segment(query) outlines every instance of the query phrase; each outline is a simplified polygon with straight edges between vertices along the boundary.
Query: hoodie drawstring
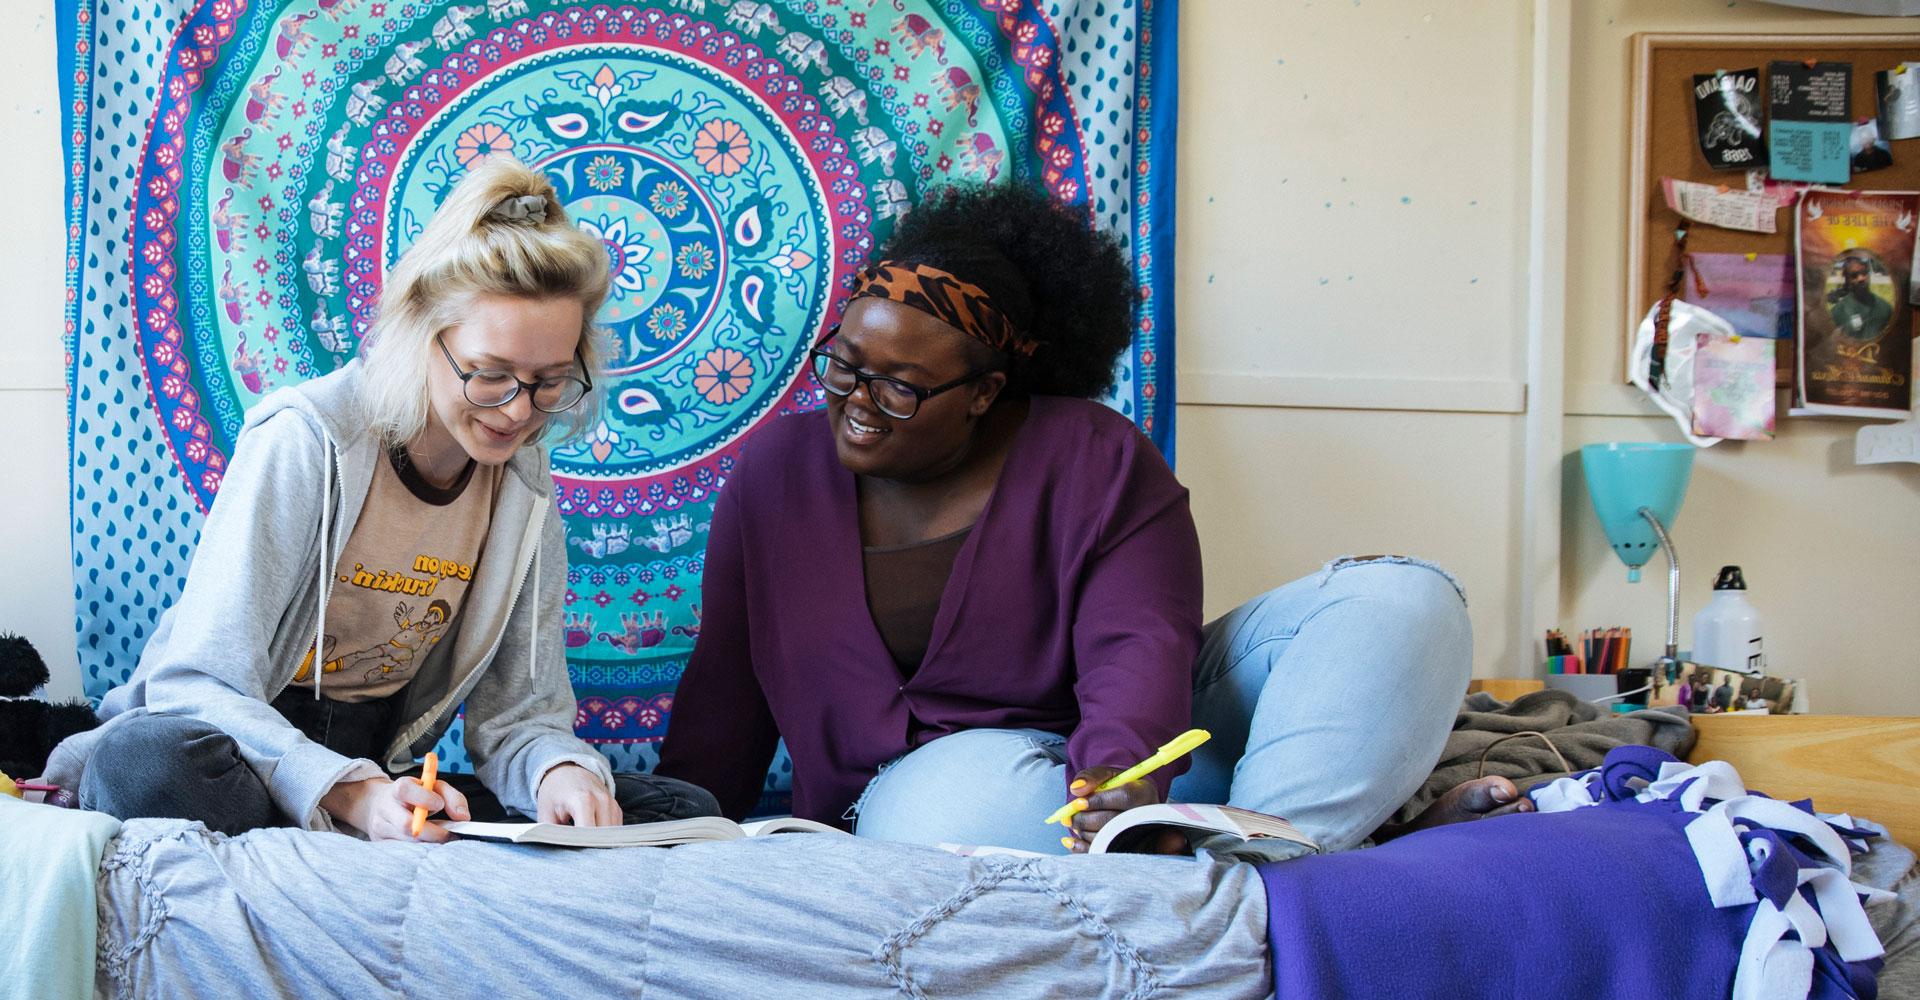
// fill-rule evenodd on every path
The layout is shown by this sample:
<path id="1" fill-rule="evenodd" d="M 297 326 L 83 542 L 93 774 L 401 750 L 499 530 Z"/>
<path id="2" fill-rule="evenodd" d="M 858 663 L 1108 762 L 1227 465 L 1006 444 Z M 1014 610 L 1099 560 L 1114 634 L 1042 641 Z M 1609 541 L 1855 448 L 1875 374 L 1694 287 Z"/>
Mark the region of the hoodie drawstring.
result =
<path id="1" fill-rule="evenodd" d="M 532 567 L 533 579 L 532 594 L 533 604 L 532 613 L 528 616 L 530 624 L 530 678 L 537 678 L 538 666 L 541 604 L 540 606 L 540 542 L 536 538 L 536 547 Z"/>

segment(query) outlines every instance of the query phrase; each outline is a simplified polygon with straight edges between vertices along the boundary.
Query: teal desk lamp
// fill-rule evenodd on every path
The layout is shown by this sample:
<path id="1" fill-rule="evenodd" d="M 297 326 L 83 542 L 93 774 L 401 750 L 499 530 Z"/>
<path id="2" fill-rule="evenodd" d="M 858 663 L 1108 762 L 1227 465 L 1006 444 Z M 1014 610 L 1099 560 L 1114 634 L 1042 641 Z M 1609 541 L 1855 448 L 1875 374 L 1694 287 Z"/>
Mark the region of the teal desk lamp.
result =
<path id="1" fill-rule="evenodd" d="M 1681 576 L 1677 555 L 1667 527 L 1674 522 L 1689 482 L 1694 446 L 1687 444 L 1613 442 L 1584 445 L 1581 450 L 1582 464 L 1593 506 L 1614 551 L 1628 568 L 1628 582 L 1638 582 L 1641 570 L 1657 546 L 1666 553 L 1669 563 L 1668 624 L 1665 654 L 1657 665 L 1665 674 L 1677 670 L 1678 602 Z"/>

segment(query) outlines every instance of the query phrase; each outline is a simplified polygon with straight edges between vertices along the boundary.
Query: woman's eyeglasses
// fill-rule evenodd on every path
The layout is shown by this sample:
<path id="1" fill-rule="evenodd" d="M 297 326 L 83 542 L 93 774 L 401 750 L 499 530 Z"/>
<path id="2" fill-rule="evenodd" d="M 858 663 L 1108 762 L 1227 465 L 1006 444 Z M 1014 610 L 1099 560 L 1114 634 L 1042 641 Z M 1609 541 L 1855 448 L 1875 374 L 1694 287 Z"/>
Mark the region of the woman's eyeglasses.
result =
<path id="1" fill-rule="evenodd" d="M 892 418 L 903 420 L 912 418 L 925 400 L 974 381 L 996 370 L 992 367 L 975 370 L 957 379 L 932 388 L 923 388 L 898 379 L 861 370 L 823 348 L 840 330 L 836 324 L 822 341 L 823 347 L 810 350 L 815 376 L 825 390 L 839 397 L 849 397 L 860 385 L 865 385 L 870 399 L 881 412 Z"/>
<path id="2" fill-rule="evenodd" d="M 495 369 L 463 370 L 447 348 L 443 339 L 437 337 L 436 341 L 446 359 L 463 383 L 463 393 L 468 402 L 478 407 L 495 408 L 507 404 L 523 390 L 527 391 L 534 408 L 547 413 L 561 413 L 575 406 L 593 386 L 583 367 L 581 378 L 569 375 L 550 377 L 531 383 L 520 380 L 512 373 Z"/>

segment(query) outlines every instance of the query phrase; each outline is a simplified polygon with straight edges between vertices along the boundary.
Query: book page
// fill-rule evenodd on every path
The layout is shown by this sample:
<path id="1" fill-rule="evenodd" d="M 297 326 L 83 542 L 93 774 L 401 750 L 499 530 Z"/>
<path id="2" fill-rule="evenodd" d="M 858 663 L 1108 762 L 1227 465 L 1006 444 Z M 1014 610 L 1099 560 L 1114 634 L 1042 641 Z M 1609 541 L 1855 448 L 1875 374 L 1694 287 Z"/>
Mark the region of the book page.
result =
<path id="1" fill-rule="evenodd" d="M 604 848 L 642 846 L 670 846 L 676 844 L 741 839 L 745 834 L 741 827 L 721 817 L 700 817 L 691 819 L 608 827 L 583 827 L 534 823 L 504 823 L 448 822 L 443 825 L 448 832 L 462 837 L 564 846 Z"/>
<path id="2" fill-rule="evenodd" d="M 1217 812 L 1223 820 L 1233 825 L 1237 834 L 1248 839 L 1265 838 L 1281 839 L 1312 845 L 1312 841 L 1290 823 L 1283 818 L 1229 806 L 1207 806 L 1199 808 Z"/>
<path id="3" fill-rule="evenodd" d="M 448 832 L 462 837 L 512 842 L 517 834 L 521 834 L 540 824 L 522 823 L 462 821 L 446 821 L 441 824 Z"/>
<path id="4" fill-rule="evenodd" d="M 1280 839 L 1317 849 L 1317 845 L 1282 818 L 1228 806 L 1185 803 L 1161 803 L 1128 810 L 1103 827 L 1090 848 L 1090 853 L 1105 853 L 1112 844 L 1124 834 L 1141 827 L 1161 825 L 1220 835 L 1240 840 Z"/>
<path id="5" fill-rule="evenodd" d="M 756 837 L 776 834 L 800 832 L 813 833 L 837 833 L 849 835 L 846 831 L 830 825 L 807 819 L 789 816 L 760 820 L 739 824 L 746 837 Z"/>

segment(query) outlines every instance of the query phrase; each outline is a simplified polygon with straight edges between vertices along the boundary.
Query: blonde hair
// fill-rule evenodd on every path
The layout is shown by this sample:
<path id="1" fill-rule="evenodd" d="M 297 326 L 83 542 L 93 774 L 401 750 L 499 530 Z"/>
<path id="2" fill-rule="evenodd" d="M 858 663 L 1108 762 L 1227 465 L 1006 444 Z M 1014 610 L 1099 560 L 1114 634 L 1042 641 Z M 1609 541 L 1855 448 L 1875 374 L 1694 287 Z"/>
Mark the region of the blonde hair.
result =
<path id="1" fill-rule="evenodd" d="M 572 225 L 545 175 L 507 156 L 493 156 L 476 166 L 452 190 L 420 235 L 386 275 L 379 312 L 362 351 L 365 364 L 362 401 L 374 431 L 390 446 L 411 441 L 425 429 L 429 413 L 428 378 L 431 363 L 444 363 L 433 343 L 439 334 L 458 325 L 475 297 L 491 295 L 531 299 L 573 299 L 582 305 L 583 317 L 578 354 L 595 387 L 572 409 L 549 417 L 565 429 L 563 437 L 574 437 L 597 423 L 600 401 L 601 337 L 593 321 L 610 288 L 610 266 L 601 242 Z M 523 210 L 529 197 L 544 200 L 544 220 Z"/>

